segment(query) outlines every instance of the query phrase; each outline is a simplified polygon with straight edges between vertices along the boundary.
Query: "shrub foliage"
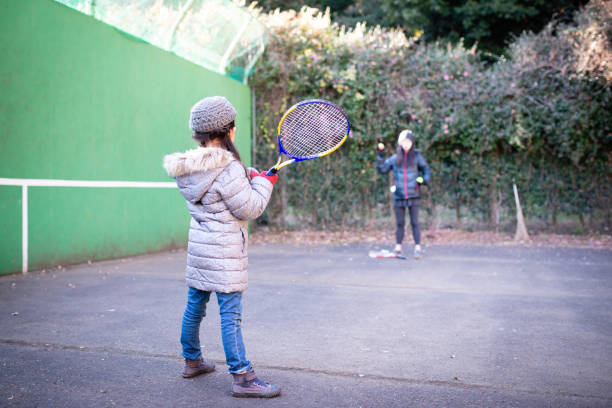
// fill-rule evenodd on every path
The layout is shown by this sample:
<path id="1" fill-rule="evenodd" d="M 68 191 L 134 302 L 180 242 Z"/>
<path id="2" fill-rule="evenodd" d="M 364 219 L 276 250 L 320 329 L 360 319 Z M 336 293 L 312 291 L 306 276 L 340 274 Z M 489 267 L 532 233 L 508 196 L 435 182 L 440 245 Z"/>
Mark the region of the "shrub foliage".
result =
<path id="1" fill-rule="evenodd" d="M 609 2 L 593 0 L 569 24 L 552 22 L 538 34 L 524 33 L 509 46 L 508 57 L 486 66 L 475 47 L 423 42 L 418 37 L 408 38 L 400 31 L 358 24 L 350 30 L 332 23 L 329 14 L 308 7 L 298 11 L 277 11 L 258 15 L 270 29 L 269 43 L 250 80 L 256 94 L 256 165 L 266 168 L 276 160 L 276 126 L 285 109 L 305 98 L 325 98 L 343 107 L 352 122 L 352 138 L 331 156 L 287 167 L 281 171 L 281 181 L 267 211 L 269 222 L 280 227 L 303 226 L 330 228 L 371 224 L 377 217 L 389 215 L 389 177 L 377 174 L 375 167 L 375 144 L 381 140 L 391 153 L 400 129 L 409 128 L 417 135 L 416 144 L 433 168 L 433 183 L 425 192 L 424 208 L 435 221 L 441 208 L 453 208 L 459 223 L 465 215 L 487 222 L 493 227 L 514 215 L 513 182 L 519 187 L 526 216 L 556 223 L 560 214 L 576 216 L 583 222 L 603 220 L 610 226 L 612 143 L 612 73 L 611 69 L 612 7 Z"/>

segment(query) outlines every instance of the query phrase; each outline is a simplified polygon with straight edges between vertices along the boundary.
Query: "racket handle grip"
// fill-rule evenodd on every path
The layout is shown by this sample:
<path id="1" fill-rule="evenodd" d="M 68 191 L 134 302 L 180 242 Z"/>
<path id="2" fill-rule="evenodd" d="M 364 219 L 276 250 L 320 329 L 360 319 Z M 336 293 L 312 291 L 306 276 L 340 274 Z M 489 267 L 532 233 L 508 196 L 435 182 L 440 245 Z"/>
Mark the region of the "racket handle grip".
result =
<path id="1" fill-rule="evenodd" d="M 272 176 L 277 173 L 278 170 L 274 167 L 267 171 L 266 176 Z"/>

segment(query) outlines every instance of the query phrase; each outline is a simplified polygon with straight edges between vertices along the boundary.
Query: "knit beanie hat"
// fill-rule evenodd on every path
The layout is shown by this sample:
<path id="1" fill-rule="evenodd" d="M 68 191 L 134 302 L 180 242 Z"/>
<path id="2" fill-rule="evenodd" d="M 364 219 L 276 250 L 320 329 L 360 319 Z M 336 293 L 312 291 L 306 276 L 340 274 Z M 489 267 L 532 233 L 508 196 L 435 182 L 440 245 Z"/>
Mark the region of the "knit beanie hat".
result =
<path id="1" fill-rule="evenodd" d="M 225 97 L 219 96 L 214 96 L 205 98 L 196 103 L 191 109 L 190 114 L 190 128 L 194 131 L 202 133 L 208 132 L 220 129 L 234 121 L 236 115 L 236 111 L 230 102 Z"/>
<path id="2" fill-rule="evenodd" d="M 414 144 L 415 137 L 411 130 L 406 129 L 402 131 L 401 131 L 398 137 L 398 142 L 396 143 L 400 144 L 403 140 L 407 138 L 411 140 Z"/>

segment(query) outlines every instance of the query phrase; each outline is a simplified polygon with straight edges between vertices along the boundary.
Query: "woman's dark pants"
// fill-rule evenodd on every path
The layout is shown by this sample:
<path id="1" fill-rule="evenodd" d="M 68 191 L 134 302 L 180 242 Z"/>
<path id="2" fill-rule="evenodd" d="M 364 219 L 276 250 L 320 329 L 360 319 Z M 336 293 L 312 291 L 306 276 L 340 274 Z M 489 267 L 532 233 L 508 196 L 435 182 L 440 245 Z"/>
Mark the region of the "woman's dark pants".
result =
<path id="1" fill-rule="evenodd" d="M 396 218 L 396 243 L 401 244 L 403 240 L 404 236 L 405 222 L 405 211 L 408 207 L 410 218 L 410 222 L 413 236 L 415 244 L 418 245 L 420 244 L 420 232 L 418 222 L 419 204 L 412 204 L 407 207 L 405 206 L 394 206 L 394 210 Z"/>

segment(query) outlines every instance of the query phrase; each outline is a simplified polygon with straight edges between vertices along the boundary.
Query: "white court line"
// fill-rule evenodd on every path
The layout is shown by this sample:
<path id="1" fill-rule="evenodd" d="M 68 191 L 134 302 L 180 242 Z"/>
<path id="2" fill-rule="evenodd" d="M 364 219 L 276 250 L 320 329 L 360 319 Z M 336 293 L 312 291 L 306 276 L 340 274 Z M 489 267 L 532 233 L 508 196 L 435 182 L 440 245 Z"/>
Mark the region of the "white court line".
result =
<path id="1" fill-rule="evenodd" d="M 106 188 L 177 188 L 175 182 L 149 182 L 127 181 L 99 181 L 77 180 L 41 179 L 27 179 L 5 178 L 0 178 L 0 186 L 4 185 L 9 186 L 22 186 L 22 273 L 28 273 L 28 187 L 83 187 Z"/>

